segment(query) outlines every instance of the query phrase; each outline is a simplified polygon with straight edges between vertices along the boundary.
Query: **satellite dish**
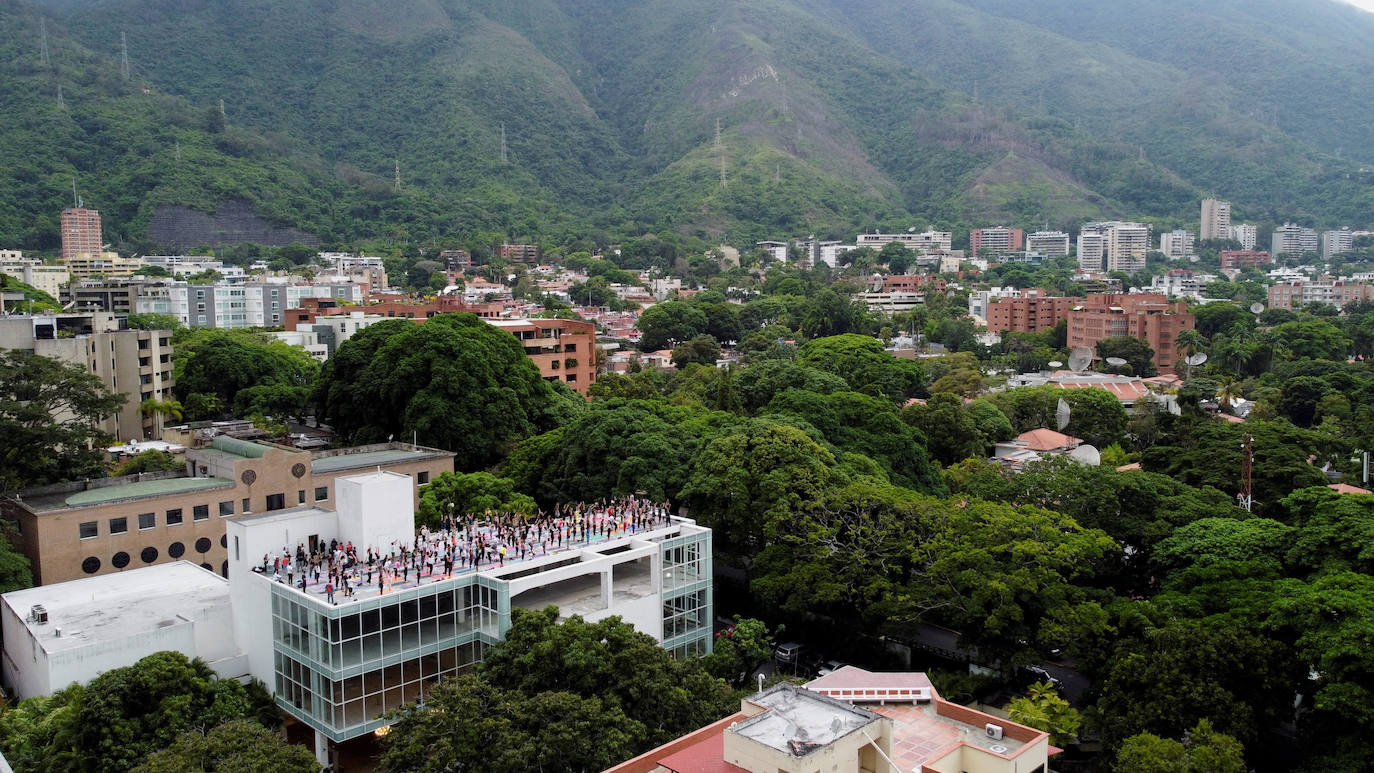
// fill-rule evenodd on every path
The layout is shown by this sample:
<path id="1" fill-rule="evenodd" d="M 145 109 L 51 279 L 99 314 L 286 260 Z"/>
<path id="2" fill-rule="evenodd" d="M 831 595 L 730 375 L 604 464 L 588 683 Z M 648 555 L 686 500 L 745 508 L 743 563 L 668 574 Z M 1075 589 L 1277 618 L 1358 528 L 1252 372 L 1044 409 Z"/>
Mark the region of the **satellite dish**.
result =
<path id="1" fill-rule="evenodd" d="M 1109 366 L 1118 367 L 1128 364 L 1128 361 L 1119 357 L 1109 357 L 1104 360 Z"/>
<path id="2" fill-rule="evenodd" d="M 1088 444 L 1082 444 L 1068 453 L 1067 456 L 1074 461 L 1085 466 L 1099 466 L 1101 462 L 1101 456 L 1099 450 L 1093 446 Z"/>
<path id="3" fill-rule="evenodd" d="M 1052 368 L 1061 368 L 1064 364 L 1058 360 L 1052 360 L 1047 363 L 1048 366 Z"/>
<path id="4" fill-rule="evenodd" d="M 913 226 L 907 229 L 908 233 L 914 233 L 917 229 Z"/>
<path id="5" fill-rule="evenodd" d="M 1061 431 L 1070 423 L 1071 413 L 1070 405 L 1061 397 L 1058 401 L 1056 411 L 1056 421 L 1057 429 Z"/>
<path id="6" fill-rule="evenodd" d="M 1093 356 L 1093 351 L 1087 347 L 1077 347 L 1071 353 L 1069 360 L 1069 368 L 1076 372 L 1080 372 L 1084 370 L 1091 364 Z"/>
<path id="7" fill-rule="evenodd" d="M 1251 304 L 1249 308 L 1250 311 L 1255 314 L 1261 314 L 1264 310 L 1264 304 L 1257 302 Z"/>
<path id="8" fill-rule="evenodd" d="M 1199 352 L 1187 357 L 1186 362 L 1191 366 L 1196 366 L 1205 363 L 1208 359 L 1208 355 L 1203 352 Z"/>

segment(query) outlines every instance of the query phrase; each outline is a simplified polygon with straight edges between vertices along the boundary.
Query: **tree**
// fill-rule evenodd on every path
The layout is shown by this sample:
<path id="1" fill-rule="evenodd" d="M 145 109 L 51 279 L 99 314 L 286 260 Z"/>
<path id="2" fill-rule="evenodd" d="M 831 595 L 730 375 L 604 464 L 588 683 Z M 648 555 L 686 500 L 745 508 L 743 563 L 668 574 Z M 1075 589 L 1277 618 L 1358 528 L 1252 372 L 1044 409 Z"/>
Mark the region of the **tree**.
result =
<path id="1" fill-rule="evenodd" d="M 1284 382 L 1277 407 L 1279 413 L 1300 427 L 1310 427 L 1314 423 L 1318 405 L 1330 389 L 1324 380 L 1312 377 L 1300 376 L 1288 379 Z"/>
<path id="2" fill-rule="evenodd" d="M 868 322 L 867 309 L 861 304 L 837 293 L 828 287 L 817 292 L 807 300 L 802 315 L 799 330 L 805 337 L 818 338 L 863 332 Z"/>
<path id="3" fill-rule="evenodd" d="M 702 664 L 708 673 L 737 687 L 745 685 L 750 673 L 770 658 L 772 651 L 771 642 L 775 636 L 781 633 L 781 629 L 771 632 L 763 621 L 752 618 L 741 618 L 736 614 L 733 624 L 716 635 L 712 652 L 702 658 Z"/>
<path id="4" fill-rule="evenodd" d="M 458 470 L 490 466 L 520 440 L 550 429 L 570 418 L 581 401 L 569 390 L 545 382 L 515 337 L 468 314 L 441 314 L 421 324 L 405 320 L 383 322 L 363 330 L 341 346 L 322 371 L 313 396 L 322 417 L 334 426 L 340 437 L 354 443 L 383 442 L 390 437 L 417 438 L 419 442 L 455 451 Z"/>
<path id="5" fill-rule="evenodd" d="M 1182 742 L 1160 737 L 1151 733 L 1141 733 L 1126 739 L 1117 753 L 1114 769 L 1123 773 L 1244 773 L 1247 769 L 1243 756 L 1244 747 L 1234 737 L 1215 731 L 1210 721 L 1204 718 L 1199 720 L 1196 726 L 1185 734 Z"/>
<path id="6" fill-rule="evenodd" d="M 486 472 L 477 472 L 468 474 L 443 472 L 421 488 L 417 520 L 433 528 L 439 526 L 443 517 L 449 515 L 460 516 L 485 512 L 535 514 L 537 507 L 534 499 L 516 491 L 513 480 L 501 478 Z"/>
<path id="7" fill-rule="evenodd" d="M 1144 340 L 1128 336 L 1114 336 L 1100 340 L 1096 347 L 1097 356 L 1105 360 L 1109 357 L 1118 357 L 1126 360 L 1133 374 L 1139 376 L 1151 376 L 1156 374 L 1154 363 L 1155 352 Z"/>
<path id="8" fill-rule="evenodd" d="M 1059 396 L 1070 405 L 1070 421 L 1064 431 L 1070 435 L 1078 437 L 1100 449 L 1124 438 L 1128 422 L 1128 416 L 1120 401 L 1111 393 L 1099 387 L 1059 390 Z"/>
<path id="9" fill-rule="evenodd" d="M 149 313 L 128 314 L 127 321 L 128 327 L 132 329 L 157 330 L 166 330 L 177 331 L 183 327 L 177 318 L 171 314 Z"/>
<path id="10" fill-rule="evenodd" d="M 965 409 L 961 398 L 949 393 L 935 393 L 923 404 L 915 403 L 903 409 L 902 419 L 919 430 L 927 437 L 929 451 L 936 460 L 947 467 L 965 458 L 983 455 L 984 445 L 973 419 Z"/>
<path id="11" fill-rule="evenodd" d="M 677 368 L 681 369 L 692 363 L 710 366 L 714 366 L 721 355 L 721 349 L 715 338 L 707 334 L 702 334 L 694 337 L 690 340 L 677 345 L 672 352 L 672 362 Z"/>
<path id="12" fill-rule="evenodd" d="M 256 387 L 275 386 L 308 388 L 314 381 L 320 365 L 301 349 L 247 330 L 196 329 L 183 334 L 176 339 L 173 359 L 176 382 L 175 390 L 188 415 L 197 418 L 205 418 L 191 410 L 190 394 L 215 395 L 219 405 L 238 407 L 240 392 Z"/>
<path id="13" fill-rule="evenodd" d="M 921 395 L 925 387 L 926 378 L 922 366 L 915 361 L 898 359 L 884 350 L 881 341 L 864 336 L 848 334 L 807 341 L 798 352 L 797 363 L 834 374 L 846 380 L 851 390 L 876 396 L 885 396 L 895 401 Z"/>
<path id="14" fill-rule="evenodd" d="M 1288 355 L 1290 359 L 1307 359 L 1344 360 L 1352 343 L 1338 326 L 1325 320 L 1313 319 L 1304 319 L 1281 324 L 1274 327 L 1273 333 L 1278 344 Z"/>
<path id="15" fill-rule="evenodd" d="M 848 384 L 843 378 L 821 369 L 796 363 L 791 361 L 774 359 L 755 363 L 743 369 L 736 381 L 736 386 L 740 393 L 744 408 L 751 413 L 757 413 L 766 407 L 776 395 L 788 389 L 795 389 L 822 394 L 827 394 L 848 390 Z"/>
<path id="16" fill-rule="evenodd" d="M 233 679 L 220 679 L 202 660 L 191 660 L 177 652 L 157 652 L 130 666 L 108 670 L 84 686 L 74 685 L 47 697 L 27 699 L 0 716 L 0 748 L 20 770 L 55 769 L 123 772 L 131 769 L 151 753 L 170 747 L 182 734 L 236 720 L 249 720 L 264 727 L 275 728 L 280 722 L 278 710 L 263 684 L 253 681 L 246 686 Z"/>
<path id="17" fill-rule="evenodd" d="M 102 418 L 118 410 L 124 401 L 123 395 L 110 394 L 98 377 L 54 359 L 18 350 L 0 351 L 0 462 L 0 491 L 67 480 L 104 476 L 104 449 L 114 440 L 96 425 Z"/>
<path id="18" fill-rule="evenodd" d="M 151 449 L 139 453 L 126 460 L 114 469 L 111 474 L 116 477 L 148 472 L 173 471 L 186 469 L 186 463 L 185 459 L 161 450 Z"/>
<path id="19" fill-rule="evenodd" d="M 0 522 L 0 594 L 28 588 L 33 586 L 31 566 L 28 557 L 14 549 L 11 537 L 14 526 L 9 522 Z"/>
<path id="20" fill-rule="evenodd" d="M 1151 553 L 1151 560 L 1163 574 L 1186 568 L 1228 562 L 1266 561 L 1276 568 L 1280 566 L 1297 530 L 1276 521 L 1260 518 L 1237 520 L 1226 518 L 1203 518 L 1179 527 L 1172 535 L 1155 545 Z"/>
<path id="21" fill-rule="evenodd" d="M 1049 682 L 1039 682 L 1030 686 L 1028 695 L 1014 698 L 1004 708 L 1012 721 L 1050 733 L 1050 743 L 1062 747 L 1074 742 L 1081 722 L 1079 712 L 1060 696 L 1055 688 Z"/>
<path id="22" fill-rule="evenodd" d="M 255 773 L 269 770 L 275 773 L 317 773 L 321 768 L 309 748 L 285 742 L 279 732 L 269 730 L 254 722 L 246 720 L 233 720 L 217 726 L 207 732 L 197 729 L 182 734 L 167 748 L 149 755 L 143 763 L 134 769 L 134 773 L 182 773 L 186 771 L 203 771 L 207 773 Z"/>
<path id="23" fill-rule="evenodd" d="M 638 319 L 637 326 L 641 333 L 640 346 L 641 351 L 654 351 L 674 347 L 706 332 L 709 325 L 708 316 L 703 310 L 687 302 L 674 300 L 654 305 L 643 312 Z"/>

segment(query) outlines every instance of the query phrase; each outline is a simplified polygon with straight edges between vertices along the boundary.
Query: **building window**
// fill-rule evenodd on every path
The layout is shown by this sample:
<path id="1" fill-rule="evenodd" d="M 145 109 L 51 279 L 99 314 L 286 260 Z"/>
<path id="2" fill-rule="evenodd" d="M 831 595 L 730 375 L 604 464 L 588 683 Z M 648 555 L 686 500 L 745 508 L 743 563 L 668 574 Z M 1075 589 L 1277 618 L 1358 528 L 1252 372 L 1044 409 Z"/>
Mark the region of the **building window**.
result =
<path id="1" fill-rule="evenodd" d="M 198 521 L 207 520 L 209 517 L 209 507 L 207 503 L 202 505 L 197 505 L 193 507 L 193 520 Z"/>
<path id="2" fill-rule="evenodd" d="M 266 510 L 271 511 L 285 508 L 285 498 L 284 493 L 268 494 L 266 500 Z"/>
<path id="3" fill-rule="evenodd" d="M 572 353 L 576 352 L 576 343 L 568 343 L 564 345 L 564 353 Z"/>
<path id="4" fill-rule="evenodd" d="M 427 471 L 423 471 L 418 473 L 417 478 L 418 484 L 422 485 L 430 483 L 430 473 Z"/>
<path id="5" fill-rule="evenodd" d="M 302 504 L 302 505 L 306 503 L 306 494 L 305 490 L 298 490 L 298 504 Z"/>
<path id="6" fill-rule="evenodd" d="M 234 514 L 234 505 L 232 500 L 227 501 L 223 501 L 219 503 L 219 515 L 222 517 L 230 516 Z"/>
<path id="7" fill-rule="evenodd" d="M 183 521 L 183 514 L 181 508 L 171 509 L 166 511 L 165 516 L 166 525 L 168 526 L 181 524 Z"/>
<path id="8" fill-rule="evenodd" d="M 121 534 L 127 532 L 127 517 L 111 518 L 109 524 L 109 534 Z"/>
<path id="9" fill-rule="evenodd" d="M 327 501 L 329 497 L 329 493 L 327 485 L 322 487 L 316 487 L 314 491 L 314 497 L 315 501 Z"/>
<path id="10" fill-rule="evenodd" d="M 241 501 L 241 512 L 245 514 L 251 512 L 250 503 L 250 498 L 243 498 Z"/>
<path id="11" fill-rule="evenodd" d="M 150 512 L 151 513 L 143 513 L 138 515 L 138 525 L 140 530 L 151 529 L 155 527 L 155 514 Z"/>
<path id="12" fill-rule="evenodd" d="M 93 521 L 89 522 L 84 522 L 79 524 L 79 535 L 80 539 L 88 539 L 98 536 L 98 522 Z"/>

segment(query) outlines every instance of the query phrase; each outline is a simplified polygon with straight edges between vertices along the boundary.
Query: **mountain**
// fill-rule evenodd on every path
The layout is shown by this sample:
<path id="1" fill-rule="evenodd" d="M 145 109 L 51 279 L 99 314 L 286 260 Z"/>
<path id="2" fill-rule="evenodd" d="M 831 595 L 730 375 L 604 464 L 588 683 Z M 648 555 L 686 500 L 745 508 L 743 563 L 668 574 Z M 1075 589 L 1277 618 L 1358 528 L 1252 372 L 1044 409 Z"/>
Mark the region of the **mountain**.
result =
<path id="1" fill-rule="evenodd" d="M 25 114 L 22 189 L 0 197 L 0 239 L 30 247 L 49 245 L 71 171 L 92 187 L 87 202 L 106 211 L 118 232 L 137 239 L 160 204 L 212 211 L 229 199 L 246 201 L 275 225 L 299 227 L 328 241 L 611 238 L 668 231 L 736 242 L 806 233 L 839 236 L 875 227 L 1075 224 L 1095 217 L 1143 217 L 1171 227 L 1195 221 L 1198 198 L 1211 193 L 1233 200 L 1239 217 L 1264 222 L 1292 219 L 1317 224 L 1368 224 L 1374 214 L 1374 103 L 1359 98 L 1374 82 L 1374 16 L 1329 0 L 1220 0 L 1201 8 L 1176 0 L 1145 3 L 989 0 L 436 0 L 47 0 L 39 6 L 0 0 L 0 44 L 6 51 L 0 107 Z M 194 176 L 170 162 L 166 147 L 181 136 L 183 168 L 189 146 L 198 152 Z M 48 24 L 52 67 L 38 62 L 39 13 Z M 62 116 L 52 106 L 57 82 L 74 91 Z M 44 130 L 56 120 L 82 125 L 78 138 Z M 131 78 L 120 78 L 120 33 L 127 35 Z M 82 126 L 88 105 L 118 131 Z M 71 141 L 113 151 L 72 154 L 62 148 Z"/>

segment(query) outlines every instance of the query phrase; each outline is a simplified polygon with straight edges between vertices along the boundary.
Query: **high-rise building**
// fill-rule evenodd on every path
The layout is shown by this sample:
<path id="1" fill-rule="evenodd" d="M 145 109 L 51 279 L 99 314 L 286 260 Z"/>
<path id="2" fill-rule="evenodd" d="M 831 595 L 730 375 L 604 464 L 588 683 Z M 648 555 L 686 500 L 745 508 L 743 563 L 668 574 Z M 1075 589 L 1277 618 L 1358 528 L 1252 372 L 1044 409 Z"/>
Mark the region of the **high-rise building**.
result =
<path id="1" fill-rule="evenodd" d="M 80 208 L 69 208 L 62 212 L 60 222 L 62 244 L 61 251 L 61 258 L 99 258 L 102 250 L 103 242 L 101 220 L 99 211 Z"/>
<path id="2" fill-rule="evenodd" d="M 1299 226 L 1291 223 L 1286 223 L 1273 232 L 1271 244 L 1271 252 L 1275 255 L 1286 253 L 1296 255 L 1301 255 L 1310 252 L 1317 252 L 1319 248 L 1319 241 L 1317 232 L 1313 229 Z"/>
<path id="3" fill-rule="evenodd" d="M 922 233 L 870 233 L 859 234 L 856 238 L 856 247 L 868 247 L 877 251 L 890 242 L 898 242 L 909 248 L 923 253 L 935 250 L 941 250 L 948 251 L 952 249 L 952 232 L 939 232 L 930 230 Z"/>
<path id="4" fill-rule="evenodd" d="M 1201 223 L 1200 236 L 1202 240 L 1215 239 L 1226 239 L 1231 238 L 1231 211 L 1229 202 L 1212 199 L 1204 199 L 1201 204 Z"/>
<path id="5" fill-rule="evenodd" d="M 1323 260 L 1328 261 L 1335 255 L 1353 251 L 1353 232 L 1347 227 L 1337 230 L 1329 230 L 1322 233 L 1321 240 L 1321 252 Z"/>
<path id="6" fill-rule="evenodd" d="M 1160 234 L 1160 250 L 1169 260 L 1177 260 L 1191 257 L 1194 253 L 1194 235 L 1190 232 L 1181 229 Z"/>
<path id="7" fill-rule="evenodd" d="M 1146 224 L 1130 222 L 1109 221 L 1085 224 L 1080 231 L 1078 256 L 1081 269 L 1092 272 L 1109 271 L 1136 272 L 1144 268 L 1146 255 L 1151 245 L 1151 227 Z"/>
<path id="8" fill-rule="evenodd" d="M 1080 268 L 1085 271 L 1097 273 L 1105 270 L 1105 250 L 1106 240 L 1105 235 L 1101 232 L 1085 227 L 1079 234 L 1077 242 L 1077 255 Z"/>
<path id="9" fill-rule="evenodd" d="M 1233 224 L 1231 227 L 1231 238 L 1241 244 L 1242 249 L 1247 250 L 1254 250 L 1257 243 L 1257 227 L 1252 224 Z"/>
<path id="10" fill-rule="evenodd" d="M 970 248 L 974 257 L 986 257 L 990 255 L 997 255 L 1021 250 L 1024 240 L 1024 233 L 1022 229 L 1002 227 L 993 227 L 974 229 L 970 230 Z"/>
<path id="11" fill-rule="evenodd" d="M 1067 233 L 1060 231 L 1040 231 L 1025 236 L 1025 247 L 1028 252 L 1037 253 L 1044 255 L 1049 258 L 1069 255 L 1070 238 Z"/>

